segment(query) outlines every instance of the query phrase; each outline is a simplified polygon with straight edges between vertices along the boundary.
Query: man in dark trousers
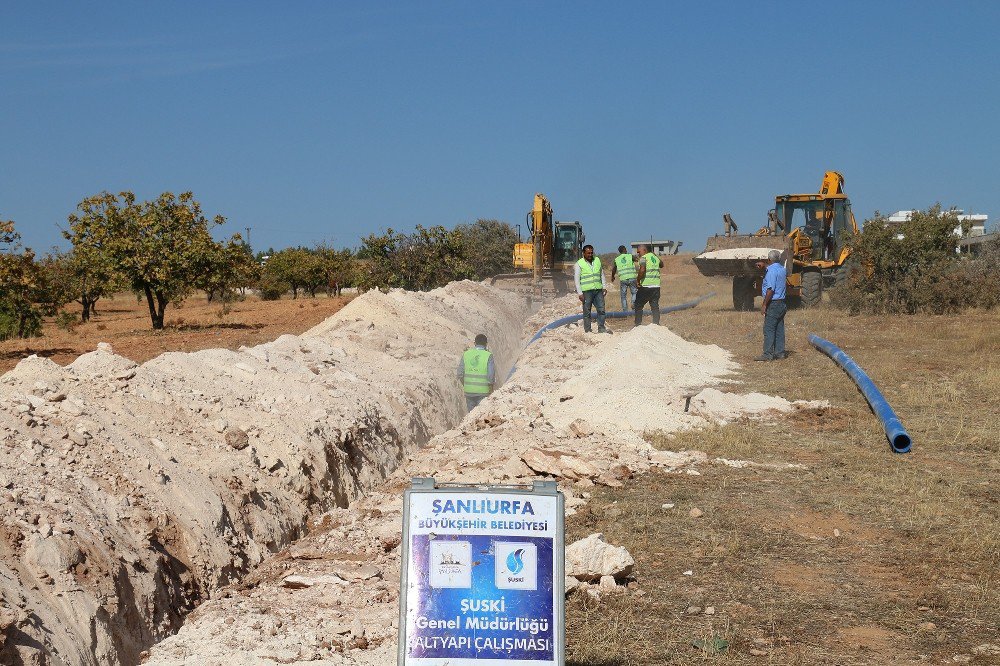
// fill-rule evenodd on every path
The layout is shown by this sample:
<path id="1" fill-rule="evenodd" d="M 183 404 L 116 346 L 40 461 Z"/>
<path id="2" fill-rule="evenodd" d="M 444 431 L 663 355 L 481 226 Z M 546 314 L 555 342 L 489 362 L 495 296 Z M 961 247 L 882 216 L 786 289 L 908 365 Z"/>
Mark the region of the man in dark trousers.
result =
<path id="1" fill-rule="evenodd" d="M 642 322 L 642 310 L 644 305 L 648 303 L 651 309 L 652 319 L 653 324 L 658 325 L 660 320 L 660 311 L 659 304 L 661 280 L 660 275 L 661 262 L 655 253 L 651 252 L 649 246 L 644 244 L 638 247 L 639 259 L 637 281 L 638 287 L 634 307 L 634 325 L 639 326 Z"/>
<path id="2" fill-rule="evenodd" d="M 763 354 L 753 359 L 757 361 L 768 361 L 786 358 L 785 341 L 784 318 L 787 310 L 786 301 L 786 269 L 781 263 L 781 253 L 773 248 L 768 254 L 768 263 L 762 285 L 762 293 L 763 297 L 762 312 L 764 316 L 764 323 L 763 327 L 764 339 Z"/>
<path id="3" fill-rule="evenodd" d="M 592 332 L 591 314 L 593 308 L 597 310 L 598 333 L 608 333 L 605 322 L 605 296 L 607 291 L 605 279 L 600 258 L 595 255 L 593 245 L 586 245 L 583 249 L 583 256 L 574 267 L 574 275 L 576 290 L 583 307 L 583 316 L 584 330 L 588 333 Z"/>
<path id="4" fill-rule="evenodd" d="M 636 298 L 637 286 L 636 278 L 637 273 L 633 256 L 627 252 L 627 248 L 623 245 L 618 248 L 619 254 L 615 259 L 612 266 L 611 277 L 612 283 L 618 277 L 620 281 L 620 297 L 623 311 L 628 311 L 632 309 Z"/>

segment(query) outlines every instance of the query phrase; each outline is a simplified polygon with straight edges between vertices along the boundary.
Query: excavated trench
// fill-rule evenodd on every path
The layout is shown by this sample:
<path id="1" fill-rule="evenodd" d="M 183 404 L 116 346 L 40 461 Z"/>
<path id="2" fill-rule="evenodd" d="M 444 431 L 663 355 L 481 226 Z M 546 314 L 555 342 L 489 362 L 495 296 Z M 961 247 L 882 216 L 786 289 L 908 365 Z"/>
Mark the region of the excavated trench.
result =
<path id="1" fill-rule="evenodd" d="M 531 309 L 522 298 L 475 283 L 461 282 L 427 293 L 367 293 L 303 336 L 287 336 L 254 348 L 165 354 L 139 366 L 103 347 L 64 368 L 44 359 L 30 357 L 0 379 L 0 596 L 0 664 L 138 664 L 145 649 L 175 632 L 198 604 L 304 534 L 311 516 L 354 502 L 381 483 L 413 451 L 459 422 L 466 413 L 461 386 L 454 378 L 458 356 L 478 332 L 486 333 L 498 363 L 498 377 L 504 378 L 523 347 L 522 326 Z"/>

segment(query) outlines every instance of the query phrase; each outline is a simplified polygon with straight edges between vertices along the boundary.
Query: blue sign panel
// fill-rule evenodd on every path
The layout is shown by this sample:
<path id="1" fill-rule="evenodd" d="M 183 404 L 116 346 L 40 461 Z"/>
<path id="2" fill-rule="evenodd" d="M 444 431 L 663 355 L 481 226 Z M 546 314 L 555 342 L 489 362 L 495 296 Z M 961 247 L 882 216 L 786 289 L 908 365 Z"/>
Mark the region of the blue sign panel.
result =
<path id="1" fill-rule="evenodd" d="M 400 666 L 555 665 L 563 664 L 564 550 L 562 536 L 563 498 L 551 484 L 532 491 L 507 488 L 480 490 L 465 488 L 433 488 L 433 483 L 406 491 L 399 659 Z"/>

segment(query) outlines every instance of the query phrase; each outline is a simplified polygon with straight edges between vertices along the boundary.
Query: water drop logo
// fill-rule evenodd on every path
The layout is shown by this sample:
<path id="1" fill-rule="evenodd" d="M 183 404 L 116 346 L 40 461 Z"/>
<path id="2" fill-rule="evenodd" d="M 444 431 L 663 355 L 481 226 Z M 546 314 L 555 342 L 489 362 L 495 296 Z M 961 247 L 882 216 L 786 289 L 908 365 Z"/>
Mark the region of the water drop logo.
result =
<path id="1" fill-rule="evenodd" d="M 537 585 L 538 552 L 535 544 L 522 542 L 495 542 L 495 583 L 498 590 L 537 590 Z"/>
<path id="2" fill-rule="evenodd" d="M 523 556 L 524 550 L 522 547 L 509 554 L 506 560 L 507 569 L 514 574 L 520 573 L 524 568 Z"/>

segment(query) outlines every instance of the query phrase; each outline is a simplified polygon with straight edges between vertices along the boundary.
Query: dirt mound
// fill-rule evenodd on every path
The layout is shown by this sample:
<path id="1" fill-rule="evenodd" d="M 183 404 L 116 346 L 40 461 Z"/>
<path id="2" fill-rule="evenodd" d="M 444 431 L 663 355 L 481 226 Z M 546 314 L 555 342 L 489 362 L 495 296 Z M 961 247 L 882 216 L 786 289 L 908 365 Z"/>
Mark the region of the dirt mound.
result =
<path id="1" fill-rule="evenodd" d="M 460 426 L 434 437 L 426 446 L 413 453 L 381 488 L 347 508 L 334 510 L 316 521 L 312 533 L 257 569 L 244 583 L 202 606 L 178 634 L 155 646 L 148 663 L 164 666 L 222 663 L 238 665 L 308 662 L 389 666 L 396 661 L 402 494 L 411 477 L 434 476 L 439 482 L 482 483 L 525 483 L 538 478 L 558 478 L 570 514 L 585 503 L 594 484 L 615 486 L 653 467 L 684 474 L 707 457 L 698 451 L 656 451 L 641 435 L 645 429 L 674 430 L 712 422 L 704 417 L 686 412 L 686 397 L 705 387 L 723 385 L 736 365 L 724 349 L 686 342 L 664 327 L 646 326 L 618 335 L 585 334 L 577 325 L 548 332 L 526 350 L 510 380 L 463 420 Z M 547 322 L 578 308 L 571 296 L 547 306 L 524 325 L 526 338 Z"/>
<path id="2" fill-rule="evenodd" d="M 519 299 L 477 284 L 462 281 L 428 293 L 367 293 L 303 336 L 289 336 L 252 348 L 164 354 L 140 366 L 116 354 L 106 345 L 65 367 L 31 356 L 0 379 L 0 590 L 3 627 L 0 663 L 51 664 L 134 664 L 146 647 L 177 630 L 185 614 L 220 587 L 237 581 L 253 567 L 304 534 L 310 515 L 346 506 L 388 476 L 412 450 L 461 420 L 465 405 L 453 373 L 457 357 L 476 333 L 486 332 L 504 374 L 519 349 L 526 305 Z"/>

